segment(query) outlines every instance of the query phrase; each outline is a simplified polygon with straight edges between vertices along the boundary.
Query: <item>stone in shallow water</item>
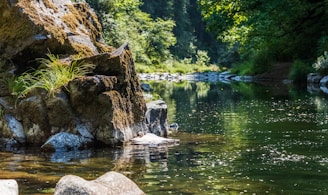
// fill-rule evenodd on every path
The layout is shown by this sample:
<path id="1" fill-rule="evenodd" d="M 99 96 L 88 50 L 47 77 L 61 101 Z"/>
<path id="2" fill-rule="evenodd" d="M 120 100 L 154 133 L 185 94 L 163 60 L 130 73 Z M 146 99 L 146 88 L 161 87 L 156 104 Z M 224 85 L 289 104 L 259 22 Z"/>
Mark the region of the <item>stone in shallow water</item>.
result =
<path id="1" fill-rule="evenodd" d="M 95 180 L 89 181 L 77 176 L 71 175 L 67 175 L 61 178 L 59 182 L 57 183 L 54 195 L 76 194 L 97 195 L 140 195 L 145 194 L 134 182 L 125 176 L 119 173 L 111 171 L 112 172 L 108 172 Z"/>
<path id="2" fill-rule="evenodd" d="M 178 143 L 180 141 L 176 139 L 172 139 L 160 137 L 156 135 L 151 133 L 147 133 L 147 134 L 141 137 L 137 137 L 132 139 L 132 144 L 141 145 L 148 145 L 152 146 L 163 145 L 174 145 Z"/>
<path id="3" fill-rule="evenodd" d="M 5 180 L 0 180 L 0 194 L 7 195 L 17 195 L 19 194 L 18 185 L 16 181 L 17 180 L 9 179 L 3 179 Z"/>
<path id="4" fill-rule="evenodd" d="M 47 150 L 56 151 L 61 150 L 65 151 L 70 150 L 76 150 L 88 145 L 89 144 L 93 141 L 92 140 L 88 138 L 77 135 L 72 134 L 65 132 L 61 132 L 49 138 L 46 142 L 46 143 L 41 146 L 41 147 L 43 150 Z"/>

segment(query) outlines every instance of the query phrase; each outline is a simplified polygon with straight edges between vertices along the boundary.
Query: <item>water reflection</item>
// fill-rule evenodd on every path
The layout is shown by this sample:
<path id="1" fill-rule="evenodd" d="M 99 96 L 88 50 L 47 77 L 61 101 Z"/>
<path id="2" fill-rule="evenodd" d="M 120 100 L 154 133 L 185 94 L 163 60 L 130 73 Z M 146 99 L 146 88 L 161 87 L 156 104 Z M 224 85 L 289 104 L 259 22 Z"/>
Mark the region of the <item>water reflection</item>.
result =
<path id="1" fill-rule="evenodd" d="M 165 90 L 166 84 L 162 83 L 151 83 L 158 91 L 165 101 L 176 107 L 173 120 L 179 122 L 181 131 L 202 135 L 206 134 L 217 135 L 220 141 L 209 140 L 196 146 L 194 151 L 185 151 L 183 159 L 190 161 L 185 166 L 189 168 L 180 171 L 189 171 L 193 168 L 192 175 L 178 175 L 188 181 L 190 191 L 186 190 L 182 192 L 180 188 L 187 188 L 181 185 L 178 192 L 182 194 L 195 193 L 213 194 L 250 193 L 260 194 L 271 193 L 278 194 L 282 193 L 293 194 L 315 194 L 326 191 L 328 185 L 324 184 L 324 179 L 328 172 L 326 165 L 327 156 L 325 151 L 327 147 L 327 98 L 323 96 L 312 96 L 301 91 L 285 86 L 255 86 L 255 84 L 218 85 L 208 84 L 207 93 L 198 96 L 198 85 L 189 82 L 186 89 L 181 83 L 174 89 L 172 94 L 161 94 L 160 92 Z M 176 160 L 170 165 L 180 164 Z M 192 180 L 205 181 L 200 184 Z M 158 186 L 163 188 L 171 189 L 165 186 Z"/>
<path id="2" fill-rule="evenodd" d="M 91 150 L 83 150 L 81 151 L 79 150 L 65 151 L 58 150 L 52 153 L 51 153 L 49 158 L 50 162 L 59 163 L 66 163 L 74 161 L 78 159 L 80 160 L 85 159 L 87 159 L 93 156 L 93 151 Z"/>
<path id="3" fill-rule="evenodd" d="M 135 181 L 148 194 L 300 194 L 323 194 L 327 192 L 328 186 L 326 180 L 328 173 L 328 117 L 327 96 L 316 94 L 307 94 L 305 90 L 276 85 L 270 86 L 257 85 L 253 83 L 232 83 L 231 85 L 210 83 L 194 83 L 184 82 L 180 83 L 152 82 L 151 85 L 156 93 L 168 103 L 170 123 L 177 122 L 180 127 L 178 133 L 171 135 L 180 139 L 180 145 L 171 148 L 131 147 L 118 148 L 114 149 L 106 148 L 78 152 L 45 154 L 38 151 L 22 151 L 18 153 L 2 153 L 0 162 L 2 175 L 7 178 L 17 178 L 24 194 L 42 193 L 47 194 L 53 188 L 60 177 L 66 174 L 73 174 L 81 176 L 87 179 L 93 179 L 110 170 L 116 170 L 126 175 Z"/>

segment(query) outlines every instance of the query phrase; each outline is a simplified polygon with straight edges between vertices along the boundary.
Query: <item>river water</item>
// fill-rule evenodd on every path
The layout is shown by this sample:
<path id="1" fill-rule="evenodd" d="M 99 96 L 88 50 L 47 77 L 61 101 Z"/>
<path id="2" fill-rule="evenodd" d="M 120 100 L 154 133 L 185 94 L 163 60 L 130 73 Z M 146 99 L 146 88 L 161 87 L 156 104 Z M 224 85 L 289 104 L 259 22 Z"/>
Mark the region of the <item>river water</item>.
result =
<path id="1" fill-rule="evenodd" d="M 169 121 L 178 123 L 180 127 L 178 133 L 173 133 L 172 137 L 180 139 L 180 144 L 169 148 L 117 148 L 113 149 L 107 148 L 66 153 L 42 153 L 36 148 L 21 149 L 10 153 L 3 150 L 0 154 L 1 178 L 12 178 L 18 181 L 21 194 L 52 194 L 57 181 L 66 174 L 74 174 L 87 179 L 94 179 L 108 171 L 114 170 L 122 173 L 135 181 L 146 194 L 255 194 L 328 194 L 328 96 L 320 93 L 312 94 L 303 89 L 284 85 L 262 85 L 251 83 L 238 83 L 226 84 L 222 83 L 186 82 L 177 83 L 169 82 L 151 82 L 155 96 L 161 97 L 168 105 Z"/>

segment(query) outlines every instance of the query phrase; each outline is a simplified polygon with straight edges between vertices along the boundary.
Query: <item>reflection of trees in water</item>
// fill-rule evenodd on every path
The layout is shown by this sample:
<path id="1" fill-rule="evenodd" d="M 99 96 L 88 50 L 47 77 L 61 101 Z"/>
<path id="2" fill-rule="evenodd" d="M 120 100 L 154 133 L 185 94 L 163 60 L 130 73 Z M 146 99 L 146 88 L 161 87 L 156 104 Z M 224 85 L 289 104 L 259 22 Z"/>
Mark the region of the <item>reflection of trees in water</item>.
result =
<path id="1" fill-rule="evenodd" d="M 210 89 L 210 83 L 202 82 L 197 82 L 196 85 L 196 93 L 198 98 L 203 98 L 207 97 L 208 93 Z"/>

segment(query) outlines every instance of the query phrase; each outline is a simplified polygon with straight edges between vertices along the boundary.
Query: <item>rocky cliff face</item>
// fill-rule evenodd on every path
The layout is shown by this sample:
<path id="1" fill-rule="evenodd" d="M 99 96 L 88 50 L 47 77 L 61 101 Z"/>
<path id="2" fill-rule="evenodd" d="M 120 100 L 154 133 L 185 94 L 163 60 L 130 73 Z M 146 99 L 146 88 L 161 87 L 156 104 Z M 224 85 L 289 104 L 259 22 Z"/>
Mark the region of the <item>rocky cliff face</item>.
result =
<path id="1" fill-rule="evenodd" d="M 0 80 L 6 80 L 13 74 L 19 74 L 31 67 L 37 67 L 36 58 L 44 57 L 49 52 L 59 55 L 66 59 L 78 54 L 82 55 L 84 63 L 91 63 L 96 65 L 89 75 L 75 79 L 62 88 L 58 89 L 53 97 L 48 96 L 41 90 L 36 90 L 25 98 L 15 102 L 6 90 L 6 86 L 2 85 L 0 92 L 0 103 L 2 110 L 2 119 L 0 123 L 0 136 L 12 139 L 7 143 L 30 144 L 42 144 L 47 141 L 43 148 L 52 148 L 56 140 L 48 138 L 57 134 L 62 140 L 61 144 L 70 143 L 72 147 L 83 147 L 87 145 L 96 143 L 115 144 L 129 140 L 139 133 L 144 133 L 148 130 L 145 120 L 146 106 L 134 66 L 131 53 L 126 43 L 117 49 L 105 45 L 101 36 L 101 26 L 89 6 L 83 3 L 73 3 L 68 0 L 18 0 L 16 1 L 0 1 L 0 62 Z M 80 140 L 72 143 L 71 139 Z"/>

